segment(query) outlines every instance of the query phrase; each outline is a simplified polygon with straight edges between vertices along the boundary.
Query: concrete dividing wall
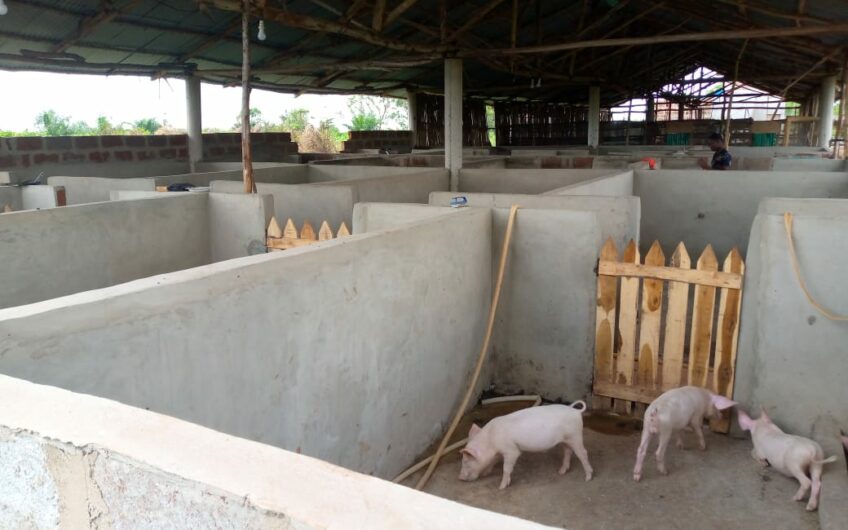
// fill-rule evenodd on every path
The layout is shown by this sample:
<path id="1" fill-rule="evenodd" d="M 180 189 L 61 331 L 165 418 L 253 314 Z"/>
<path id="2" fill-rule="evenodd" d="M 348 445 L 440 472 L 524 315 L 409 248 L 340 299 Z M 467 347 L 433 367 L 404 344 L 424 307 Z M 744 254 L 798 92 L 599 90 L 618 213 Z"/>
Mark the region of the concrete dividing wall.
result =
<path id="1" fill-rule="evenodd" d="M 612 237 L 618 248 L 624 248 L 631 238 L 639 242 L 640 206 L 640 198 L 632 196 L 620 197 L 570 196 L 506 194 L 466 193 L 460 195 L 465 196 L 470 207 L 507 208 L 514 204 L 518 204 L 524 209 L 544 209 L 596 212 L 602 239 Z M 459 195 L 451 192 L 435 192 L 430 194 L 430 204 L 437 206 L 449 206 L 451 198 Z"/>
<path id="2" fill-rule="evenodd" d="M 257 193 L 271 195 L 273 198 L 274 214 L 282 226 L 290 217 L 300 229 L 305 220 L 309 220 L 317 229 L 321 222 L 326 220 L 335 231 L 343 221 L 350 227 L 352 219 L 353 206 L 356 202 L 353 188 L 349 186 L 321 186 L 305 184 L 289 185 L 257 182 Z M 214 181 L 211 185 L 211 192 L 235 194 L 243 194 L 243 186 L 241 182 L 223 181 Z"/>
<path id="3" fill-rule="evenodd" d="M 222 261 L 266 252 L 265 241 L 266 230 L 274 211 L 274 198 L 267 194 L 246 194 L 240 195 L 216 193 L 209 193 L 208 198 L 208 221 L 210 233 L 210 262 Z"/>
<path id="4" fill-rule="evenodd" d="M 358 203 L 354 206 L 352 232 L 356 234 L 379 231 L 425 220 L 444 215 L 452 214 L 463 211 L 462 209 L 445 207 L 435 207 L 427 205 L 411 204 L 371 203 Z"/>
<path id="5" fill-rule="evenodd" d="M 223 169 L 200 173 L 186 173 L 174 175 L 157 176 L 153 178 L 156 186 L 167 186 L 172 184 L 187 183 L 196 186 L 209 186 L 212 181 L 220 180 L 243 181 L 243 171 L 239 169 Z M 256 182 L 270 182 L 284 184 L 293 184 L 304 183 L 308 181 L 308 168 L 303 165 L 290 164 L 292 165 L 267 165 L 254 168 L 254 178 Z"/>
<path id="6" fill-rule="evenodd" d="M 531 522 L 473 508 L 347 470 L 297 454 L 219 433 L 179 420 L 98 398 L 0 376 L 0 392 L 16 399 L 0 401 L 0 472 L 4 479 L 0 485 L 0 524 L 4 528 L 236 528 L 289 529 L 366 528 L 378 530 L 452 528 L 460 521 L 463 528 L 478 530 L 501 528 L 528 530 L 547 528 Z"/>
<path id="7" fill-rule="evenodd" d="M 4 213 L 7 206 L 13 211 L 54 208 L 58 206 L 57 190 L 54 186 L 40 185 L 31 185 L 27 186 L 0 186 L 0 213 Z"/>
<path id="8" fill-rule="evenodd" d="M 175 416 L 236 435 L 304 453 L 353 469 L 387 478 L 403 469 L 441 434 L 462 393 L 482 338 L 491 290 L 491 215 L 487 210 L 468 210 L 391 230 L 346 237 L 286 251 L 228 261 L 24 307 L 0 310 L 0 373 L 105 397 Z M 164 199 L 133 202 L 162 203 Z"/>
<path id="9" fill-rule="evenodd" d="M 461 169 L 459 179 L 459 192 L 538 194 L 568 185 L 617 172 L 613 170 L 565 170 L 561 169 L 539 170 L 505 169 Z"/>
<path id="10" fill-rule="evenodd" d="M 117 201 L 98 204 L 11 213 L 0 217 L 0 246 L 3 250 L 6 272 L 0 276 L 0 307 L 17 306 L 119 283 L 160 273 L 187 268 L 210 263 L 210 234 L 207 221 L 207 198 L 205 194 L 182 194 L 178 197 L 129 201 Z"/>
<path id="11" fill-rule="evenodd" d="M 848 258 L 848 242 L 845 237 L 848 226 L 848 201 L 800 201 L 783 200 L 765 202 L 754 222 L 748 252 L 734 398 L 753 410 L 765 406 L 773 420 L 790 433 L 812 436 L 817 420 L 831 420 L 837 428 L 848 430 L 848 389 L 845 376 L 848 371 L 848 357 L 845 346 L 848 342 L 848 323 L 830 321 L 813 307 L 804 296 L 791 266 L 782 213 L 791 210 L 795 215 L 793 233 L 801 270 L 808 288 L 817 301 L 836 314 L 848 315 L 848 284 L 845 280 L 844 264 Z M 825 474 L 841 472 L 833 467 Z"/>
<path id="12" fill-rule="evenodd" d="M 419 171 L 406 174 L 367 178 L 328 182 L 320 184 L 319 186 L 352 187 L 355 202 L 394 202 L 427 203 L 430 193 L 434 191 L 445 191 L 449 189 L 449 171 L 442 169 L 437 170 Z"/>
<path id="13" fill-rule="evenodd" d="M 376 166 L 361 165 L 330 165 L 310 164 L 304 167 L 308 168 L 308 182 L 312 183 L 316 183 L 345 180 L 354 180 L 380 177 L 406 175 L 416 174 L 428 171 L 432 171 L 435 169 L 423 167 Z"/>
<path id="14" fill-rule="evenodd" d="M 736 245 L 743 253 L 748 244 L 749 231 L 760 201 L 765 197 L 820 198 L 839 198 L 848 196 L 848 174 L 828 172 L 815 173 L 771 172 L 663 171 L 635 171 L 634 193 L 642 200 L 642 223 L 641 232 L 643 249 L 655 239 L 662 243 L 667 252 L 680 241 L 684 241 L 692 257 L 699 255 L 707 243 L 712 244 L 717 254 L 722 258 Z"/>
<path id="15" fill-rule="evenodd" d="M 633 171 L 627 171 L 616 175 L 600 177 L 567 186 L 546 192 L 542 195 L 579 195 L 602 196 L 616 196 L 625 197 L 633 195 L 634 183 L 634 176 Z"/>
<path id="16" fill-rule="evenodd" d="M 830 171 L 845 172 L 848 168 L 845 160 L 821 158 L 775 158 L 773 161 L 773 171 L 811 171 L 815 172 Z"/>
<path id="17" fill-rule="evenodd" d="M 494 386 L 497 391 L 508 393 L 524 391 L 538 393 L 547 399 L 571 401 L 584 398 L 590 393 L 593 370 L 595 288 L 596 280 L 593 272 L 602 240 L 600 225 L 596 213 L 575 211 L 525 209 L 518 212 L 514 232 L 510 260 L 505 276 L 500 309 L 493 337 Z M 492 269 L 496 269 L 508 217 L 508 209 L 496 208 L 493 212 L 493 240 Z"/>
<path id="18" fill-rule="evenodd" d="M 127 190 L 140 191 L 155 191 L 155 183 L 153 179 L 141 177 L 137 178 L 113 178 L 78 176 L 52 176 L 47 179 L 48 185 L 65 187 L 67 205 L 78 205 L 90 203 L 109 201 L 111 191 Z"/>

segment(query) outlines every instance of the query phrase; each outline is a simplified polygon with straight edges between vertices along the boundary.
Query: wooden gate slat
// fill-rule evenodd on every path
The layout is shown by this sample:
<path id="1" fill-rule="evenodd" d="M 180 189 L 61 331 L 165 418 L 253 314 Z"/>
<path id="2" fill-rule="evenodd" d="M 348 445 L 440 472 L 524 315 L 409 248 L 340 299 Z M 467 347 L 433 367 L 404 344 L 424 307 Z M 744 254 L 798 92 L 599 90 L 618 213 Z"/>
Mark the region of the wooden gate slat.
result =
<path id="1" fill-rule="evenodd" d="M 639 278 L 621 277 L 621 288 L 619 318 L 619 331 L 621 335 L 621 348 L 617 357 L 614 383 L 621 385 L 631 385 L 634 381 L 637 329 L 638 302 L 640 282 Z M 640 263 L 640 254 L 637 246 L 632 239 L 624 250 L 623 263 Z M 618 413 L 629 414 L 631 405 L 631 401 L 616 400 L 615 409 Z"/>
<path id="2" fill-rule="evenodd" d="M 713 391 L 730 399 L 733 395 L 734 369 L 735 369 L 741 305 L 741 290 L 724 288 L 720 292 L 720 297 L 714 366 L 714 382 Z M 734 247 L 723 262 L 723 271 L 743 274 L 745 266 L 738 249 Z M 725 413 L 722 418 L 711 422 L 712 429 L 717 432 L 728 432 L 730 427 L 729 414 Z"/>
<path id="3" fill-rule="evenodd" d="M 713 328 L 716 292 L 716 287 L 697 285 L 695 291 L 688 363 L 688 384 L 708 388 L 709 365 Z M 697 265 L 698 270 L 718 271 L 718 262 L 711 245 L 707 245 L 698 260 Z"/>
<path id="4" fill-rule="evenodd" d="M 662 356 L 663 363 L 662 378 L 662 387 L 663 391 L 681 386 L 689 293 L 689 284 L 681 282 L 669 282 L 668 291 L 668 306 L 666 314 L 665 333 Z M 690 269 L 691 261 L 688 253 L 682 241 L 676 248 L 671 258 L 669 266 L 681 269 Z"/>
<path id="5" fill-rule="evenodd" d="M 658 382 L 659 350 L 661 327 L 661 320 L 663 301 L 663 281 L 645 278 L 643 282 L 640 323 L 640 340 L 638 364 L 638 384 L 645 386 L 655 386 Z M 660 266 L 665 266 L 665 256 L 658 241 L 654 241 L 644 260 L 645 265 Z"/>
<path id="6" fill-rule="evenodd" d="M 595 365 L 595 382 L 611 382 L 613 378 L 613 361 L 614 335 L 616 316 L 618 278 L 598 275 L 596 314 Z M 613 240 L 609 237 L 602 248 L 600 254 L 600 261 L 618 261 L 619 257 L 618 251 Z M 593 401 L 593 409 L 609 409 L 611 405 L 611 399 L 597 396 Z"/>

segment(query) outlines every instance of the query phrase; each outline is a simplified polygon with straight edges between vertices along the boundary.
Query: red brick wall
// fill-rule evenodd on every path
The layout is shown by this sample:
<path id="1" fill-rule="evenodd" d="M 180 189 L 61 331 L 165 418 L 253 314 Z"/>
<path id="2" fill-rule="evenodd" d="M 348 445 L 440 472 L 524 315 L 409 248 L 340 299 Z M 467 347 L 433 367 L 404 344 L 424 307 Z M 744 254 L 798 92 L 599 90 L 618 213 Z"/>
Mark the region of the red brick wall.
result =
<path id="1" fill-rule="evenodd" d="M 18 137 L 0 138 L 0 170 L 24 169 L 47 164 L 75 164 L 113 162 L 142 162 L 156 160 L 188 162 L 187 135 L 168 135 L 134 136 L 117 135 L 112 136 L 40 137 Z M 254 161 L 276 161 L 283 155 L 297 154 L 297 144 L 291 142 L 290 133 L 251 133 Z M 204 161 L 241 161 L 241 138 L 239 133 L 204 134 Z"/>
<path id="2" fill-rule="evenodd" d="M 356 152 L 363 149 L 380 149 L 387 148 L 393 151 L 402 152 L 409 152 L 412 145 L 412 135 L 411 131 L 403 131 L 350 131 L 348 140 L 344 142 L 343 152 L 350 153 Z"/>

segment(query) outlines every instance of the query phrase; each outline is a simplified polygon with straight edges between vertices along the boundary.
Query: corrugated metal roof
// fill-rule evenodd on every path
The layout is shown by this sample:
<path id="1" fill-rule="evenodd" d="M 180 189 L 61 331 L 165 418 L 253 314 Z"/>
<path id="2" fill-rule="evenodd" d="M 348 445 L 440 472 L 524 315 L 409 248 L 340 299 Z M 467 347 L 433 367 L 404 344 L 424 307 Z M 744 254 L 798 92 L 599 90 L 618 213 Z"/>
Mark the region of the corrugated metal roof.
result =
<path id="1" fill-rule="evenodd" d="M 399 51 L 371 41 L 383 40 L 432 48 L 448 37 L 444 50 L 465 55 L 465 87 L 469 93 L 489 97 L 502 96 L 565 101 L 584 101 L 587 83 L 600 83 L 607 103 L 662 86 L 671 77 L 700 64 L 727 75 L 732 75 L 742 39 L 659 45 L 609 47 L 508 57 L 484 52 L 496 48 L 510 48 L 514 17 L 517 29 L 515 46 L 522 47 L 589 39 L 648 36 L 734 29 L 809 26 L 848 22 L 848 1 L 808 0 L 800 14 L 796 0 L 668 1 L 663 5 L 647 0 L 613 0 L 582 2 L 572 0 L 518 1 L 516 13 L 511 2 L 502 2 L 487 12 L 490 0 L 446 3 L 446 15 L 442 18 L 439 0 L 419 0 L 383 28 L 373 29 L 373 2 L 347 2 L 335 0 L 264 0 L 267 11 L 302 16 L 332 27 L 313 32 L 290 20 L 284 25 L 267 19 L 265 43 L 255 39 L 256 19 L 252 24 L 252 65 L 257 86 L 282 91 L 401 93 L 404 89 L 438 91 L 442 84 L 441 53 Z M 241 60 L 240 13 L 189 0 L 116 0 L 107 4 L 99 0 L 5 0 L 10 13 L 0 18 L 0 68 L 92 73 L 183 76 L 192 71 L 209 82 L 238 83 Z M 740 64 L 740 80 L 776 93 L 808 71 L 789 91 L 789 96 L 800 100 L 814 90 L 822 76 L 835 73 L 844 61 L 843 50 L 832 51 L 847 44 L 845 33 L 750 40 Z M 400 5 L 400 0 L 387 0 L 386 16 Z M 543 79 L 541 87 L 530 90 L 530 79 Z M 359 36 L 342 35 L 341 26 L 359 32 Z M 365 7 L 351 13 L 352 6 Z"/>

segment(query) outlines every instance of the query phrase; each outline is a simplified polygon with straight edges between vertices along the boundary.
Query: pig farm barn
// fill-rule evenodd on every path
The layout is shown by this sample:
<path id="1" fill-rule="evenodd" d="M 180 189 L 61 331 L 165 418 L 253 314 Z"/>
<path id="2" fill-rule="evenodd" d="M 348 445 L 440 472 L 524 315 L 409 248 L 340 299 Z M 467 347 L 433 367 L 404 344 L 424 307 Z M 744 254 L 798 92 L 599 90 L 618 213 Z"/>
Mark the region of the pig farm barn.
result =
<path id="1" fill-rule="evenodd" d="M 848 430 L 848 176 L 844 101 L 848 79 L 848 1 L 478 0 L 452 3 L 441 0 L 168 0 L 0 0 L 0 69 L 181 79 L 187 92 L 187 135 L 0 137 L 0 430 L 0 528 L 558 528 L 848 529 L 848 468 L 841 438 Z M 379 95 L 407 99 L 409 131 L 352 131 L 341 154 L 299 152 L 289 133 L 249 131 L 250 89 L 294 93 Z M 458 480 L 468 434 L 513 411 L 584 401 L 582 439 L 594 472 L 589 482 L 580 459 L 561 475 L 562 452 L 523 444 L 508 487 L 501 490 L 501 463 L 475 481 Z M 704 424 L 706 451 L 698 450 L 696 432 L 682 432 L 683 447 L 668 447 L 663 477 L 650 450 L 640 481 L 632 473 L 647 407 L 665 392 L 691 384 L 737 402 Z M 752 436 L 740 429 L 737 410 L 759 415 L 762 408 L 784 432 L 816 440 L 827 457 L 817 511 L 792 500 L 799 482 L 752 458 Z M 202 133 L 202 85 L 242 85 L 242 133 Z M 708 143 L 733 155 L 731 166 L 715 171 Z M 545 426 L 499 431 L 501 436 L 542 437 Z"/>

